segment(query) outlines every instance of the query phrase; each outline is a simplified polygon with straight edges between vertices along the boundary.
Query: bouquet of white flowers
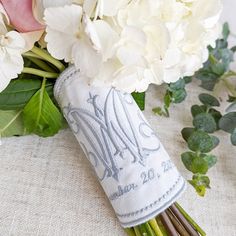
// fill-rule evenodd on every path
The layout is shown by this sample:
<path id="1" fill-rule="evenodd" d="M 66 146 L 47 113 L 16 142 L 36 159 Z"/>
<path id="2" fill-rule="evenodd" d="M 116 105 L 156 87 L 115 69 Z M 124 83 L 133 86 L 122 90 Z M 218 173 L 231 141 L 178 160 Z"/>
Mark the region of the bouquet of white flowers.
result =
<path id="1" fill-rule="evenodd" d="M 201 229 L 179 205 L 175 203 L 185 188 L 185 182 L 179 173 L 135 102 L 142 108 L 143 94 L 150 84 L 160 85 L 164 83 L 171 84 L 169 93 L 173 93 L 173 85 L 178 86 L 178 93 L 182 88 L 178 82 L 180 78 L 193 76 L 209 58 L 209 45 L 213 50 L 221 29 L 218 23 L 222 8 L 221 0 L 74 0 L 21 0 L 0 0 L 0 93 L 0 115 L 4 118 L 3 127 L 0 131 L 0 136 L 22 135 L 34 133 L 44 137 L 55 135 L 63 126 L 63 114 L 94 169 L 114 209 L 119 220 L 129 235 L 184 235 L 206 235 Z M 199 160 L 202 149 L 196 148 L 197 157 L 184 157 L 185 163 L 202 166 Z M 211 166 L 213 160 L 202 156 L 202 160 Z M 215 140 L 209 136 L 212 147 Z M 203 185 L 202 177 L 197 183 Z"/>

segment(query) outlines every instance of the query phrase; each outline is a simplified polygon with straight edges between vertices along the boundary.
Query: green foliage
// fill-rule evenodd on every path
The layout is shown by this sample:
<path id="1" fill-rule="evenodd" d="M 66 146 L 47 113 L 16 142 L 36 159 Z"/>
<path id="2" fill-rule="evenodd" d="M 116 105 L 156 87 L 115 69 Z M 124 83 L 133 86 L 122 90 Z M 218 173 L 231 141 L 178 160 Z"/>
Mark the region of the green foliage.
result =
<path id="1" fill-rule="evenodd" d="M 25 107 L 23 113 L 24 120 L 24 124 L 26 129 L 29 133 L 34 133 L 40 136 L 45 137 L 56 135 L 55 134 L 61 129 L 62 125 L 62 116 L 58 109 L 53 103 L 48 94 L 45 88 L 46 82 L 44 79 L 41 89 L 37 91 Z"/>
<path id="2" fill-rule="evenodd" d="M 209 169 L 217 163 L 217 157 L 208 153 L 210 152 L 219 145 L 219 139 L 215 136 L 208 135 L 210 133 L 214 133 L 219 127 L 219 122 L 222 117 L 221 113 L 214 108 L 213 107 L 220 105 L 219 101 L 211 95 L 205 93 L 199 95 L 199 100 L 204 105 L 194 105 L 191 107 L 191 111 L 193 118 L 193 124 L 194 128 L 189 127 L 182 129 L 182 135 L 184 139 L 187 143 L 189 149 L 193 152 L 186 152 L 181 155 L 184 164 L 186 168 L 194 174 L 192 180 L 189 180 L 189 183 L 194 187 L 196 191 L 200 196 L 204 196 L 207 188 L 209 188 L 210 180 L 206 175 Z"/>
<path id="3" fill-rule="evenodd" d="M 186 168 L 193 173 L 195 173 L 206 174 L 206 173 L 208 170 L 208 165 L 207 161 L 203 158 L 197 155 L 196 153 L 192 152 L 186 152 L 181 155 L 182 159 L 183 162 Z"/>
<path id="4" fill-rule="evenodd" d="M 236 125 L 236 112 L 232 112 L 228 113 L 221 118 L 219 122 L 220 129 L 224 130 L 224 131 L 229 133 L 231 134 L 235 131 Z"/>
<path id="5" fill-rule="evenodd" d="M 196 129 L 189 127 L 184 128 L 181 132 L 182 136 L 186 142 L 187 142 L 189 138 L 193 133 L 195 130 Z"/>
<path id="6" fill-rule="evenodd" d="M 207 111 L 207 107 L 203 105 L 199 106 L 200 105 L 193 105 L 191 108 L 191 112 L 193 117 L 197 116 L 198 115 L 206 112 Z"/>
<path id="7" fill-rule="evenodd" d="M 233 48 L 229 49 L 228 46 L 228 41 L 229 33 L 230 33 L 228 24 L 226 23 L 223 28 L 223 33 L 222 31 L 223 36 L 222 38 L 217 40 L 216 42 L 216 46 L 215 48 L 209 47 L 209 57 L 206 63 L 204 63 L 204 67 L 197 72 L 195 73 L 195 77 L 201 81 L 201 86 L 205 89 L 211 91 L 213 91 L 216 85 L 221 79 L 222 76 L 229 71 L 230 65 L 230 64 L 233 60 L 234 50 Z"/>
<path id="8" fill-rule="evenodd" d="M 197 175 L 193 175 L 192 180 L 189 180 L 189 183 L 194 187 L 196 191 L 200 196 L 204 197 L 206 192 L 206 188 L 210 188 L 210 180 L 208 176 L 203 175 L 199 174 L 195 174 Z"/>
<path id="9" fill-rule="evenodd" d="M 217 126 L 216 122 L 214 118 L 211 114 L 207 113 L 202 113 L 200 114 L 199 114 L 194 117 L 193 124 L 196 129 L 202 130 L 208 133 L 212 133 L 216 131 L 217 130 Z"/>
<path id="10" fill-rule="evenodd" d="M 167 87 L 167 89 L 164 98 L 164 106 L 163 108 L 159 107 L 154 108 L 153 110 L 154 114 L 162 116 L 169 117 L 169 109 L 172 103 L 173 104 L 178 104 L 184 101 L 187 96 L 187 93 L 185 88 L 186 82 L 185 83 L 185 78 L 181 79 L 180 78 L 177 82 L 168 84 Z M 189 78 L 190 77 L 186 78 L 186 81 L 189 82 Z"/>
<path id="11" fill-rule="evenodd" d="M 231 137 L 231 142 L 235 147 L 236 145 L 236 129 L 232 132 Z"/>
<path id="12" fill-rule="evenodd" d="M 142 111 L 145 110 L 145 92 L 142 93 L 134 92 L 133 91 L 132 95 L 137 104 Z"/>
<path id="13" fill-rule="evenodd" d="M 6 111 L 0 110 L 0 137 L 7 137 L 25 135 L 26 133 L 26 131 L 23 125 L 22 112 L 22 110 L 17 110 L 9 111 L 11 110 Z"/>
<path id="14" fill-rule="evenodd" d="M 206 153 L 210 152 L 213 149 L 214 145 L 211 136 L 206 133 L 206 132 L 199 130 L 197 130 L 192 133 L 188 139 L 188 141 L 187 141 L 189 149 L 196 152 Z"/>
<path id="15" fill-rule="evenodd" d="M 204 93 L 199 95 L 199 99 L 202 103 L 203 104 L 207 106 L 211 106 L 212 107 L 216 106 L 218 107 L 220 106 L 220 102 L 213 96 L 209 94 Z"/>
<path id="16" fill-rule="evenodd" d="M 22 79 L 18 79 L 12 80 L 6 89 L 1 93 L 0 94 L 0 109 L 3 110 L 15 110 L 24 108 L 27 103 L 36 92 L 41 88 L 42 80 L 30 75 L 25 75 Z M 53 83 L 51 82 L 47 82 L 46 87 L 47 92 L 52 96 L 53 92 Z"/>

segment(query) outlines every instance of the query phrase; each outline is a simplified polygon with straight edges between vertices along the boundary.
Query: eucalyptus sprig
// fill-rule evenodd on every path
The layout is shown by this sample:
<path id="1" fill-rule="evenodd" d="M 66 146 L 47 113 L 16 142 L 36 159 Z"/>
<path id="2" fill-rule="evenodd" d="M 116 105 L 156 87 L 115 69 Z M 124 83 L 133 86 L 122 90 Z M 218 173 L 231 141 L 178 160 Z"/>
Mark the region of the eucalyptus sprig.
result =
<path id="1" fill-rule="evenodd" d="M 196 190 L 200 196 L 205 196 L 206 188 L 210 188 L 210 179 L 206 175 L 209 169 L 215 165 L 217 161 L 217 157 L 210 152 L 219 145 L 219 140 L 216 136 L 210 135 L 219 129 L 219 122 L 222 116 L 220 112 L 214 108 L 220 106 L 219 101 L 214 97 L 208 94 L 200 94 L 199 99 L 202 104 L 200 105 L 192 105 L 191 111 L 193 118 L 193 127 L 187 127 L 182 130 L 182 135 L 186 142 L 190 151 L 184 152 L 181 156 L 183 162 L 186 168 L 194 174 L 192 178 L 189 182 Z"/>
<path id="2" fill-rule="evenodd" d="M 215 108 L 221 105 L 219 100 L 215 97 L 209 94 L 204 93 L 199 95 L 199 99 L 202 104 L 200 105 L 193 105 L 191 111 L 193 118 L 193 128 L 184 128 L 182 131 L 182 135 L 185 140 L 186 141 L 191 152 L 186 152 L 181 155 L 183 163 L 187 169 L 193 173 L 193 177 L 189 182 L 196 190 L 200 196 L 205 196 L 206 188 L 210 188 L 210 179 L 206 174 L 211 167 L 215 165 L 218 158 L 210 153 L 213 149 L 219 145 L 219 140 L 216 136 L 210 135 L 220 129 L 231 134 L 231 141 L 233 145 L 236 145 L 236 89 L 231 80 L 236 77 L 236 73 L 230 69 L 230 66 L 233 61 L 234 54 L 236 50 L 236 47 L 229 48 L 228 40 L 230 33 L 229 27 L 226 22 L 223 27 L 223 37 L 217 40 L 215 48 L 209 46 L 209 58 L 202 68 L 194 75 L 192 79 L 196 78 L 201 81 L 201 87 L 216 94 L 222 89 L 226 89 L 229 95 L 230 106 L 226 110 L 226 114 L 222 115 L 220 111 Z"/>
<path id="3" fill-rule="evenodd" d="M 163 107 L 157 107 L 153 109 L 154 113 L 161 116 L 169 117 L 169 109 L 172 103 L 180 103 L 185 100 L 188 93 L 186 84 L 196 79 L 201 81 L 201 87 L 206 90 L 217 96 L 221 90 L 227 90 L 229 97 L 228 101 L 230 104 L 226 110 L 225 114 L 222 114 L 217 108 L 221 106 L 221 101 L 209 93 L 203 93 L 199 95 L 199 100 L 201 104 L 192 105 L 191 110 L 193 121 L 193 127 L 187 127 L 183 129 L 181 133 L 187 144 L 189 150 L 183 153 L 181 156 L 183 163 L 188 170 L 193 173 L 193 177 L 189 182 L 196 190 L 200 196 L 204 196 L 207 188 L 210 188 L 210 178 L 206 175 L 209 169 L 215 165 L 217 161 L 217 157 L 211 153 L 219 144 L 219 139 L 212 134 L 218 130 L 222 130 L 230 134 L 231 143 L 236 146 L 236 88 L 232 80 L 236 77 L 236 73 L 229 68 L 234 59 L 234 54 L 236 51 L 236 46 L 229 48 L 228 39 L 230 35 L 229 25 L 226 22 L 223 27 L 222 37 L 216 41 L 215 47 L 209 46 L 209 57 L 200 70 L 196 72 L 194 76 L 181 79 L 175 83 L 167 84 L 166 92 L 164 98 L 164 103 Z"/>
<path id="4" fill-rule="evenodd" d="M 158 107 L 154 108 L 153 109 L 154 114 L 162 116 L 169 117 L 170 116 L 169 111 L 171 104 L 178 104 L 184 101 L 187 96 L 187 92 L 185 88 L 186 84 L 192 81 L 190 77 L 184 77 L 186 78 L 180 79 L 177 82 L 168 84 L 166 85 L 167 87 L 166 92 L 164 96 L 164 105 L 162 109 L 162 107 Z"/>

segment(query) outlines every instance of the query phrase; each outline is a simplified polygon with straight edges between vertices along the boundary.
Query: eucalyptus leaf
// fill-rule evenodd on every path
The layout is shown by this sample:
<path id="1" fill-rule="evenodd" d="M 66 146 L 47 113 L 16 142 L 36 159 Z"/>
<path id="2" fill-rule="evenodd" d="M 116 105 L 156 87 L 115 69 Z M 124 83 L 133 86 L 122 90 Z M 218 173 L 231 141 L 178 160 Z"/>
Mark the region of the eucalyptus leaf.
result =
<path id="1" fill-rule="evenodd" d="M 38 135 L 44 137 L 52 136 L 56 134 L 60 129 L 62 126 L 62 116 L 58 109 L 53 103 L 45 89 L 45 79 L 44 81 L 41 88 L 38 92 L 35 93 L 35 94 L 28 103 L 25 107 L 23 112 L 24 124 L 28 132 L 37 134 Z"/>
<path id="2" fill-rule="evenodd" d="M 220 129 L 224 130 L 224 131 L 232 134 L 234 131 L 236 127 L 236 112 L 231 112 L 225 115 L 220 119 L 219 124 Z"/>
<path id="3" fill-rule="evenodd" d="M 198 154 L 191 152 L 186 152 L 181 155 L 182 159 L 182 161 L 187 169 L 193 173 L 195 174 L 198 173 L 202 174 L 206 174 L 208 170 L 208 164 L 206 160 L 196 155 Z"/>
<path id="4" fill-rule="evenodd" d="M 209 169 L 214 166 L 217 162 L 217 157 L 214 155 L 207 154 L 209 155 L 207 155 L 205 154 L 201 157 L 207 162 L 208 166 L 208 170 Z"/>
<path id="5" fill-rule="evenodd" d="M 209 136 L 206 132 L 199 130 L 194 132 L 193 132 L 191 136 L 189 137 L 188 142 L 188 146 L 190 150 L 199 152 L 206 153 L 210 152 L 214 147 L 214 144 L 212 139 L 210 135 Z"/>
<path id="6" fill-rule="evenodd" d="M 183 102 L 187 96 L 187 93 L 185 89 L 181 89 L 173 91 L 171 97 L 172 97 L 171 101 L 172 99 L 172 102 L 177 104 Z"/>
<path id="7" fill-rule="evenodd" d="M 191 112 L 193 117 L 197 116 L 198 114 L 205 113 L 207 109 L 208 108 L 204 105 L 198 106 L 200 105 L 193 105 L 191 108 Z"/>
<path id="8" fill-rule="evenodd" d="M 236 128 L 231 135 L 231 142 L 235 147 L 236 145 Z"/>
<path id="9" fill-rule="evenodd" d="M 212 135 L 211 137 L 212 139 L 213 145 L 213 149 L 217 147 L 219 145 L 220 141 L 218 137 Z"/>
<path id="10" fill-rule="evenodd" d="M 219 101 L 213 96 L 209 94 L 203 93 L 199 95 L 199 99 L 204 105 L 209 106 L 215 106 L 219 107 L 220 105 Z"/>
<path id="11" fill-rule="evenodd" d="M 22 110 L 5 111 L 1 110 L 0 111 L 0 137 L 1 137 L 22 136 L 27 134 L 23 124 L 22 114 Z"/>
<path id="12" fill-rule="evenodd" d="M 203 197 L 205 195 L 206 189 L 206 188 L 210 188 L 210 181 L 209 177 L 204 175 L 196 174 L 197 175 L 193 175 L 192 180 L 189 180 L 189 182 L 195 189 L 198 194 L 198 195 Z"/>
<path id="13" fill-rule="evenodd" d="M 236 112 L 236 102 L 234 102 L 228 106 L 226 110 L 227 113 L 234 112 Z"/>
<path id="14" fill-rule="evenodd" d="M 185 84 L 188 84 L 192 82 L 193 78 L 194 77 L 188 76 L 187 76 L 183 78 L 185 82 Z"/>
<path id="15" fill-rule="evenodd" d="M 222 117 L 222 114 L 218 111 L 213 108 L 211 108 L 208 113 L 213 117 L 215 121 L 217 126 L 217 131 L 219 128 L 219 122 Z"/>
<path id="16" fill-rule="evenodd" d="M 188 139 L 195 130 L 196 129 L 189 127 L 184 128 L 181 132 L 182 134 L 182 136 L 187 143 Z"/>
<path id="17" fill-rule="evenodd" d="M 169 89 L 168 87 L 169 91 L 171 91 L 172 92 L 176 90 L 180 90 L 185 88 L 185 80 L 184 79 L 180 79 L 176 82 L 174 83 L 170 83 L 169 85 Z"/>
<path id="18" fill-rule="evenodd" d="M 211 114 L 206 113 L 203 113 L 199 114 L 194 117 L 193 124 L 196 129 L 202 130 L 208 133 L 212 133 L 216 131 L 217 129 L 217 125 L 215 120 Z"/>
<path id="19" fill-rule="evenodd" d="M 225 22 L 223 26 L 223 30 L 222 34 L 224 39 L 227 40 L 230 34 L 229 24 L 226 22 L 226 24 Z"/>

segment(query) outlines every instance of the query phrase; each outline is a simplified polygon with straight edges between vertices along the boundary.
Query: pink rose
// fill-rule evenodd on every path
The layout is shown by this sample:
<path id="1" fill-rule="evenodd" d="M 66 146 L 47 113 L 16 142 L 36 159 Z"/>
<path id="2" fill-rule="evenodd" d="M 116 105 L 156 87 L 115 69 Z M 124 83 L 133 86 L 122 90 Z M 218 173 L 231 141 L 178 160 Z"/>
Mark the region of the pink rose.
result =
<path id="1" fill-rule="evenodd" d="M 10 20 L 10 22 L 17 31 L 22 32 L 29 32 L 42 30 L 45 27 L 37 21 L 33 15 L 32 6 L 32 0 L 0 0 L 6 11 Z"/>

